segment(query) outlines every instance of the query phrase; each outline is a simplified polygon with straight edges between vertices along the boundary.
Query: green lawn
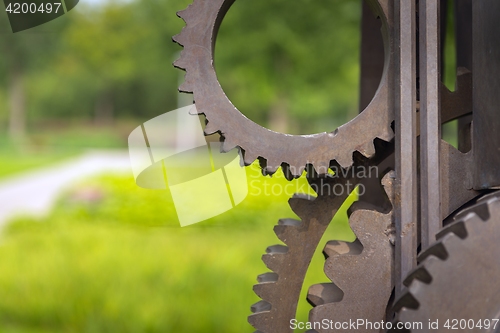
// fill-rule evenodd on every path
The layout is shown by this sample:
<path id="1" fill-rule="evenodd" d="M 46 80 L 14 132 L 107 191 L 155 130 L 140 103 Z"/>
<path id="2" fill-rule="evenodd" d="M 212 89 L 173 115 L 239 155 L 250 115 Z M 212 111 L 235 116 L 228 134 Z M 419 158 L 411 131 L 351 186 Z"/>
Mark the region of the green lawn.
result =
<path id="1" fill-rule="evenodd" d="M 217 333 L 254 332 L 246 320 L 250 305 L 259 300 L 252 290 L 257 275 L 267 270 L 260 258 L 266 247 L 279 242 L 271 230 L 280 217 L 294 217 L 286 202 L 286 195 L 275 197 L 250 196 L 234 209 L 208 221 L 184 228 L 178 227 L 174 209 L 168 192 L 140 189 L 130 177 L 103 176 L 96 179 L 88 180 L 72 188 L 63 196 L 51 215 L 41 220 L 25 218 L 16 220 L 3 232 L 0 247 L 0 332 L 12 333 L 183 332 Z M 344 211 L 334 222 L 322 244 L 336 234 L 341 238 L 352 238 Z M 317 253 L 305 284 L 328 281 L 322 271 L 323 259 L 321 253 Z M 310 306 L 301 301 L 298 318 L 305 321 Z M 248 174 L 263 184 L 256 167 L 251 167 Z M 264 181 L 278 184 L 287 182 L 279 176 Z M 294 181 L 300 184 L 304 179 Z"/>
<path id="2" fill-rule="evenodd" d="M 41 152 L 37 150 L 27 149 L 20 150 L 20 149 L 0 149 L 0 178 L 17 174 L 29 170 L 31 170 L 45 166 L 61 161 L 74 155 L 74 153 L 67 151 L 59 151 Z"/>

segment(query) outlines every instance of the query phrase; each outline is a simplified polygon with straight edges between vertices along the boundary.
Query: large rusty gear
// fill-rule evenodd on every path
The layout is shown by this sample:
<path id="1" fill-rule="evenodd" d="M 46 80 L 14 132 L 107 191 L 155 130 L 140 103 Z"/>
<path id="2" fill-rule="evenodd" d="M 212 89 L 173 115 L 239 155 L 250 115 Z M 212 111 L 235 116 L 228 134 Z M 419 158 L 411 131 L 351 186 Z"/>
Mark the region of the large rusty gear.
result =
<path id="1" fill-rule="evenodd" d="M 206 117 L 205 133 L 209 135 L 218 132 L 223 140 L 222 151 L 226 152 L 238 146 L 246 166 L 258 159 L 266 174 L 273 174 L 281 165 L 289 178 L 300 176 L 308 164 L 312 165 L 317 173 L 326 174 L 330 166 L 337 163 L 344 168 L 353 165 L 353 152 L 358 152 L 369 158 L 375 154 L 374 140 L 378 138 L 388 142 L 395 136 L 391 126 L 394 119 L 393 105 L 390 90 L 393 67 L 393 10 L 391 0 L 367 0 L 375 15 L 381 19 L 382 26 L 381 31 L 384 42 L 385 56 L 384 70 L 378 90 L 370 103 L 357 117 L 332 132 L 309 135 L 292 135 L 275 132 L 258 125 L 243 115 L 226 96 L 217 78 L 214 65 L 214 48 L 218 30 L 225 15 L 235 0 L 195 0 L 189 7 L 177 14 L 187 23 L 180 33 L 172 39 L 184 48 L 179 59 L 174 62 L 174 66 L 186 71 L 185 81 L 179 88 L 180 92 L 193 93 L 198 112 Z M 457 73 L 457 86 L 455 92 L 451 92 L 441 83 L 442 123 L 446 122 L 470 113 L 471 80 L 471 73 L 462 67 Z"/>
<path id="2" fill-rule="evenodd" d="M 388 142 L 393 138 L 394 134 L 390 126 L 394 119 L 389 87 L 393 69 L 392 34 L 392 14 L 389 0 L 369 0 L 376 13 L 381 19 L 386 58 L 384 70 L 378 91 L 366 109 L 355 118 L 332 132 L 309 135 L 291 135 L 275 132 L 258 125 L 243 115 L 228 99 L 217 79 L 214 64 L 214 49 L 217 32 L 226 13 L 235 0 L 194 0 L 193 4 L 177 14 L 187 23 L 181 33 L 172 38 L 184 48 L 179 59 L 173 65 L 186 71 L 185 82 L 180 86 L 179 91 L 193 93 L 198 112 L 205 115 L 207 123 L 205 130 L 206 135 L 219 132 L 224 139 L 222 150 L 226 152 L 239 146 L 245 164 L 248 165 L 259 158 L 265 173 L 273 174 L 281 165 L 286 173 L 294 177 L 300 176 L 307 165 L 312 165 L 317 173 L 325 174 L 334 160 L 344 168 L 352 165 L 354 152 L 358 152 L 367 157 L 371 157 L 375 154 L 374 139 L 378 138 Z"/>
<path id="3" fill-rule="evenodd" d="M 447 320 L 451 327 L 456 323 L 452 320 L 457 319 L 456 328 L 461 332 L 498 332 L 500 328 L 500 321 L 493 330 L 493 319 L 500 319 L 500 286 L 497 282 L 500 271 L 500 257 L 496 244 L 500 238 L 500 192 L 497 191 L 481 198 L 476 204 L 466 208 L 455 215 L 452 222 L 438 234 L 439 241 L 419 256 L 420 265 L 408 278 L 405 282 L 409 290 L 395 303 L 398 310 L 397 322 L 408 323 L 408 329 L 393 330 L 399 332 L 425 332 L 446 331 L 445 325 Z M 438 319 L 439 329 L 429 329 L 429 322 L 434 322 Z M 422 328 L 416 327 L 410 328 L 413 323 L 423 323 Z M 485 328 L 485 319 L 491 323 L 491 327 Z"/>

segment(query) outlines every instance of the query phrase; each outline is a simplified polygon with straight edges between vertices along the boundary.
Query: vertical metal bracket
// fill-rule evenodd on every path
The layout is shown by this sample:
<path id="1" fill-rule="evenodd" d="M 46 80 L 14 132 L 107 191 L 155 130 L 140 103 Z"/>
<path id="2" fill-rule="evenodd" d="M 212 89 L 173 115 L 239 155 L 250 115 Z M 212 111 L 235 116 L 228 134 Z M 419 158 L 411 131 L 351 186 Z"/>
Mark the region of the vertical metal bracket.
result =
<path id="1" fill-rule="evenodd" d="M 403 281 L 407 275 L 416 265 L 417 233 L 417 167 L 416 126 L 417 122 L 416 115 L 416 9 L 415 0 L 394 1 L 395 19 L 395 53 L 396 67 L 394 81 L 395 95 L 396 167 L 396 192 L 395 205 L 396 231 L 395 274 L 396 298 L 400 297 L 403 286 Z"/>
<path id="2" fill-rule="evenodd" d="M 441 82 L 440 67 L 440 0 L 419 0 L 419 34 L 420 108 L 420 208 L 421 230 L 421 241 L 422 249 L 426 248 L 436 241 L 435 236 L 442 227 L 441 216 L 440 173 L 440 151 L 441 131 L 440 108 L 440 86 Z"/>

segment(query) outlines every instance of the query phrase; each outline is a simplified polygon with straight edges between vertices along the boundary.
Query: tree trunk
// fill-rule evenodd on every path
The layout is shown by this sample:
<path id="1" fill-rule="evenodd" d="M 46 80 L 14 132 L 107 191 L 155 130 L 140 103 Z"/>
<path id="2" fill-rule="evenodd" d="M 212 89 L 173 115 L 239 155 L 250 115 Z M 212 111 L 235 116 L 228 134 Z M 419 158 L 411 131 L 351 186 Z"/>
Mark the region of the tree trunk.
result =
<path id="1" fill-rule="evenodd" d="M 9 137 L 14 142 L 19 142 L 23 140 L 25 136 L 26 128 L 25 99 L 25 94 L 23 78 L 23 74 L 18 66 L 14 66 L 10 73 L 8 93 L 9 105 Z"/>
<path id="2" fill-rule="evenodd" d="M 287 110 L 287 100 L 280 96 L 273 104 L 271 108 L 269 113 L 268 120 L 269 128 L 274 131 L 282 133 L 287 133 L 289 130 L 289 116 Z"/>
<path id="3" fill-rule="evenodd" d="M 114 107 L 113 94 L 109 91 L 103 93 L 98 99 L 95 106 L 95 123 L 98 125 L 109 125 L 113 123 L 114 113 Z"/>

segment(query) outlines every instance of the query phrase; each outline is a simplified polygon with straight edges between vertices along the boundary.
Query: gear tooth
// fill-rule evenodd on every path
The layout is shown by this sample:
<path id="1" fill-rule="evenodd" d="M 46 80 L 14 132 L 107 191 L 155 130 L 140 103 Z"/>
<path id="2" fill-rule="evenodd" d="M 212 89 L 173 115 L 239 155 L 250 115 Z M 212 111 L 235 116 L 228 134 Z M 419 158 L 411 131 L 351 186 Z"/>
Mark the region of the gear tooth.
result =
<path id="1" fill-rule="evenodd" d="M 287 246 L 278 244 L 279 245 L 274 245 L 267 247 L 266 252 L 267 254 L 272 255 L 281 254 L 285 254 L 288 252 L 288 248 Z"/>
<path id="2" fill-rule="evenodd" d="M 188 13 L 187 12 L 190 6 L 189 5 L 186 9 L 178 11 L 176 14 L 178 17 L 184 20 L 184 22 L 187 22 Z"/>
<path id="3" fill-rule="evenodd" d="M 404 308 L 416 310 L 419 306 L 419 303 L 415 298 L 410 292 L 406 291 L 395 303 L 393 307 L 394 312 L 398 312 L 402 309 Z"/>
<path id="4" fill-rule="evenodd" d="M 221 146 L 221 151 L 224 153 L 226 153 L 237 147 L 237 145 L 236 144 L 226 137 L 225 137 L 223 142 Z"/>
<path id="5" fill-rule="evenodd" d="M 368 202 L 362 201 L 356 201 L 348 208 L 347 213 L 348 217 L 350 218 L 354 218 L 354 214 L 359 211 L 378 211 L 378 207 L 377 207 L 372 204 Z"/>
<path id="6" fill-rule="evenodd" d="M 334 257 L 346 254 L 353 255 L 358 255 L 362 253 L 363 247 L 361 243 L 357 240 L 353 242 L 349 242 L 337 241 L 329 241 L 325 246 L 323 250 L 323 255 L 324 253 L 326 260 L 330 257 Z"/>
<path id="7" fill-rule="evenodd" d="M 291 168 L 291 172 L 294 178 L 298 178 L 301 177 L 304 172 L 306 167 L 304 166 L 303 166 L 296 168 L 298 167 Z"/>
<path id="8" fill-rule="evenodd" d="M 383 187 L 386 194 L 391 202 L 391 204 L 393 203 L 394 193 L 393 195 L 394 187 L 394 181 L 396 177 L 395 171 L 390 171 L 384 175 L 381 181 L 381 183 Z"/>
<path id="9" fill-rule="evenodd" d="M 270 295 L 272 295 L 272 293 L 274 289 L 274 283 L 270 282 L 272 283 L 260 283 L 253 286 L 253 290 L 255 294 L 264 300 L 269 299 Z"/>
<path id="10" fill-rule="evenodd" d="M 285 255 L 288 251 L 288 247 L 281 245 L 275 245 L 269 246 L 266 250 L 266 254 L 262 255 L 262 260 L 270 270 L 279 274 L 280 269 L 282 266 L 286 256 Z"/>
<path id="11" fill-rule="evenodd" d="M 188 61 L 182 56 L 182 52 L 181 55 L 178 59 L 173 62 L 173 66 L 182 70 L 186 70 L 186 69 L 188 66 Z"/>
<path id="12" fill-rule="evenodd" d="M 248 317 L 248 321 L 257 331 L 255 332 L 269 332 L 268 327 L 268 323 L 270 320 L 270 313 L 269 311 L 265 311 L 263 312 L 255 312 L 251 315 Z"/>
<path id="13" fill-rule="evenodd" d="M 286 219 L 281 219 L 278 221 L 278 225 L 293 227 L 298 227 L 302 225 L 302 221 L 300 220 L 288 218 Z"/>
<path id="14" fill-rule="evenodd" d="M 418 301 L 416 302 L 419 303 L 416 295 L 419 295 L 419 292 L 424 289 L 426 288 L 427 284 L 418 279 L 413 279 L 411 283 L 408 288 L 409 293 L 411 293 L 414 299 Z"/>
<path id="15" fill-rule="evenodd" d="M 297 214 L 305 223 L 307 216 L 303 213 L 309 210 L 311 206 L 315 199 L 314 197 L 304 194 L 294 194 L 294 195 L 288 202 L 290 207 L 295 214 Z"/>
<path id="16" fill-rule="evenodd" d="M 252 313 L 256 314 L 258 313 L 267 312 L 271 310 L 271 304 L 268 302 L 264 300 L 262 300 L 252 305 L 251 308 Z"/>
<path id="17" fill-rule="evenodd" d="M 172 38 L 173 42 L 174 42 L 184 47 L 185 44 L 186 46 L 187 41 L 185 40 L 184 31 L 186 30 L 182 29 L 180 33 L 173 36 Z M 176 67 L 181 67 L 179 66 L 173 65 Z"/>
<path id="18" fill-rule="evenodd" d="M 302 221 L 298 220 L 290 219 L 279 220 L 279 224 L 274 227 L 274 230 L 277 237 L 286 244 L 288 244 L 288 240 L 290 239 L 291 233 L 296 232 L 297 228 L 301 226 L 302 225 Z"/>
<path id="19" fill-rule="evenodd" d="M 317 176 L 320 176 L 328 174 L 329 169 L 330 165 L 330 161 L 327 162 L 329 163 L 321 162 L 317 162 L 312 164 L 312 165 Z"/>
<path id="20" fill-rule="evenodd" d="M 444 241 L 442 240 L 429 247 L 420 253 L 417 259 L 418 262 L 422 262 L 427 258 L 432 255 L 442 260 L 446 260 L 448 258 L 448 254 L 445 247 L 442 242 Z M 450 233 L 448 236 L 451 235 Z"/>
<path id="21" fill-rule="evenodd" d="M 274 255 L 268 254 L 266 254 L 262 256 L 262 260 L 266 266 L 267 267 L 271 270 L 279 274 L 284 261 L 285 261 L 285 256 L 281 254 Z"/>
<path id="22" fill-rule="evenodd" d="M 217 127 L 213 122 L 207 121 L 204 131 L 205 135 L 211 135 L 219 131 Z"/>
<path id="23" fill-rule="evenodd" d="M 291 199 L 288 200 L 302 200 L 313 201 L 317 198 L 315 197 L 307 194 L 301 193 L 294 193 Z"/>
<path id="24" fill-rule="evenodd" d="M 406 287 L 410 286 L 413 281 L 413 280 L 417 279 L 429 285 L 432 281 L 432 277 L 424 266 L 421 266 L 410 272 L 406 279 L 405 279 L 403 283 Z"/>
<path id="25" fill-rule="evenodd" d="M 341 168 L 345 169 L 351 167 L 353 163 L 352 154 L 352 152 L 349 156 L 349 154 L 345 154 L 347 155 L 337 157 L 336 161 L 340 166 Z"/>
<path id="26" fill-rule="evenodd" d="M 391 127 L 386 127 L 384 131 L 379 135 L 376 137 L 384 141 L 389 142 L 394 138 L 394 132 Z"/>
<path id="27" fill-rule="evenodd" d="M 444 229 L 439 232 L 436 236 L 436 240 L 441 240 L 443 237 L 450 233 L 452 233 L 459 237 L 459 238 L 464 239 L 469 235 L 465 226 L 465 222 L 463 221 L 458 221 L 449 225 Z"/>
<path id="28" fill-rule="evenodd" d="M 184 82 L 180 85 L 178 89 L 180 92 L 187 93 L 193 93 L 194 89 L 192 84 L 189 81 L 188 83 L 187 74 L 186 77 L 185 82 Z"/>
<path id="29" fill-rule="evenodd" d="M 281 163 L 276 160 L 269 160 L 268 158 L 266 165 L 263 169 L 263 174 L 266 175 L 271 175 L 275 173 L 281 165 L 279 164 Z"/>
<path id="30" fill-rule="evenodd" d="M 492 199 L 498 199 L 498 193 L 499 192 L 495 191 L 494 192 L 486 194 L 486 195 L 480 197 L 477 202 L 480 203 L 486 201 L 488 201 Z"/>
<path id="31" fill-rule="evenodd" d="M 243 157 L 244 155 L 244 162 L 246 166 L 251 165 L 256 159 L 257 161 L 258 156 L 247 150 L 244 150 Z"/>
<path id="32" fill-rule="evenodd" d="M 268 272 L 258 275 L 257 280 L 260 283 L 270 283 L 275 282 L 277 281 L 279 277 L 278 274 L 277 274 L 273 272 Z"/>
<path id="33" fill-rule="evenodd" d="M 322 305 L 327 303 L 340 302 L 344 295 L 343 291 L 339 287 L 332 283 L 323 283 L 317 284 L 311 286 L 308 291 L 307 300 L 313 307 L 316 306 Z"/>
<path id="34" fill-rule="evenodd" d="M 481 201 L 477 204 L 472 206 L 465 209 L 459 213 L 454 217 L 454 220 L 467 219 L 472 218 L 468 215 L 473 215 L 477 216 L 483 221 L 485 221 L 489 219 L 490 215 L 488 206 L 488 202 L 492 200 L 491 198 L 486 200 Z"/>
<path id="35" fill-rule="evenodd" d="M 364 156 L 368 158 L 370 158 L 374 156 L 376 152 L 375 147 L 372 140 L 362 145 L 360 149 L 356 150 L 358 151 Z"/>
<path id="36" fill-rule="evenodd" d="M 186 24 L 188 23 L 193 14 L 194 8 L 196 5 L 196 1 L 186 7 L 186 9 L 178 11 L 176 14 L 179 18 L 183 19 Z"/>

